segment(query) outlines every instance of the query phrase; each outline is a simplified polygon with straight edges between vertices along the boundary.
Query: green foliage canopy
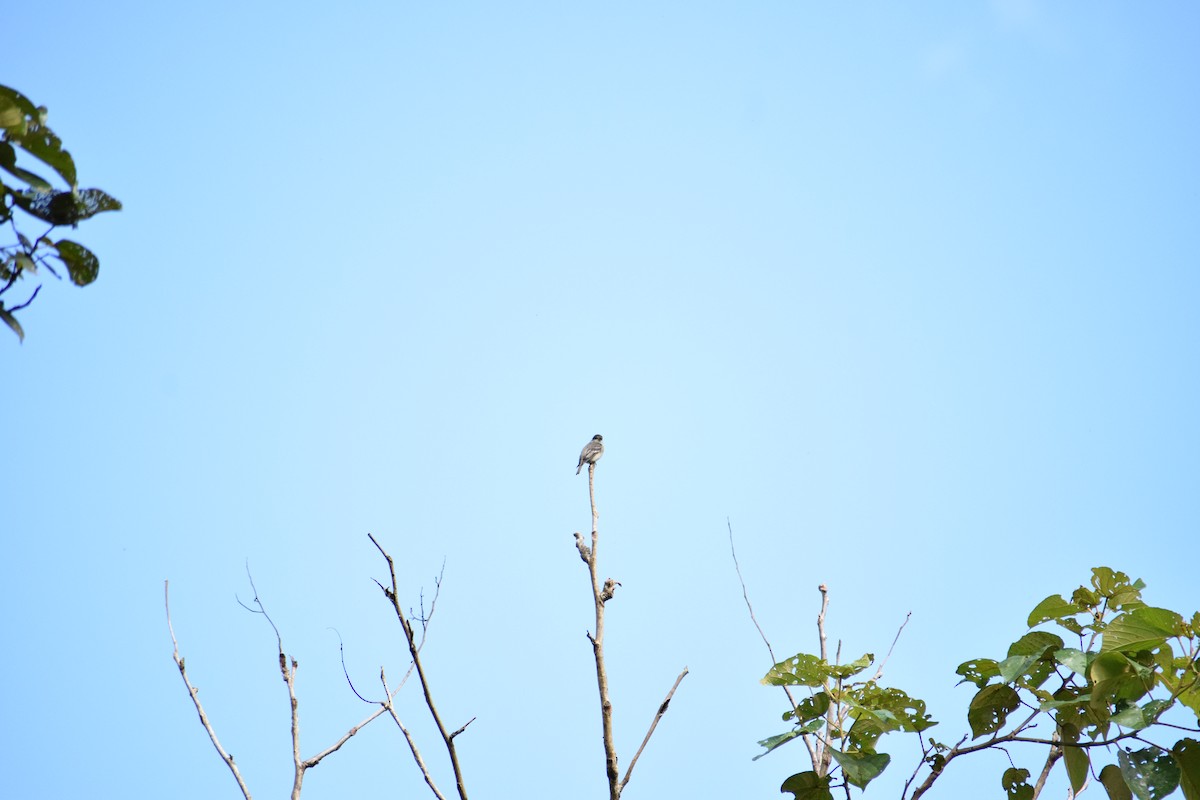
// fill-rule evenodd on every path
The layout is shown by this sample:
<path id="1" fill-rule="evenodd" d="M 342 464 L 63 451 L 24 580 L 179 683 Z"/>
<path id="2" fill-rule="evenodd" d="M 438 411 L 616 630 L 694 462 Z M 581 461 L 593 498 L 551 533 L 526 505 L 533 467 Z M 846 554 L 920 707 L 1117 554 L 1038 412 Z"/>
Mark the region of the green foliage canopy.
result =
<path id="1" fill-rule="evenodd" d="M 831 800 L 835 788 L 863 790 L 890 765 L 890 756 L 877 750 L 885 733 L 910 732 L 921 738 L 922 757 L 900 797 L 915 800 L 929 790 L 952 760 L 967 754 L 1018 743 L 1046 750 L 1044 774 L 1062 761 L 1073 793 L 1080 792 L 1092 772 L 1111 800 L 1158 800 L 1180 790 L 1186 800 L 1200 800 L 1200 740 L 1186 735 L 1169 747 L 1157 739 L 1172 730 L 1200 733 L 1200 727 L 1167 724 L 1161 717 L 1172 708 L 1187 708 L 1200 726 L 1200 611 L 1187 620 L 1177 612 L 1147 605 L 1142 599 L 1143 582 L 1106 567 L 1096 567 L 1089 585 L 1079 587 L 1068 598 L 1053 594 L 1037 604 L 1025 622 L 1032 629 L 1010 645 L 1004 658 L 975 658 L 958 665 L 957 674 L 977 689 L 967 709 L 968 734 L 952 747 L 922 735 L 935 723 L 925 710 L 925 704 L 902 691 L 855 678 L 874 662 L 870 654 L 846 665 L 831 665 L 815 655 L 800 653 L 775 665 L 761 681 L 766 685 L 807 688 L 810 696 L 794 703 L 782 717 L 793 722 L 793 730 L 759 741 L 766 754 L 796 738 L 809 739 L 814 769 L 788 776 L 780 789 L 799 798 Z M 1031 772 L 1015 764 L 1000 777 L 1005 796 L 1021 800 L 1034 799 L 1041 782 L 1031 783 Z M 1048 717 L 1052 724 L 1050 739 L 1033 735 L 1036 722 Z M 1092 760 L 1115 749 L 1115 762 L 1100 768 Z M 1053 631 L 1038 629 L 1049 624 L 1067 632 L 1070 643 Z"/>
<path id="2" fill-rule="evenodd" d="M 14 288 L 21 279 L 38 274 L 40 268 L 58 277 L 55 265 L 64 267 L 74 285 L 84 286 L 96 280 L 100 261 L 89 249 L 72 239 L 50 239 L 50 233 L 58 226 L 76 227 L 78 223 L 102 212 L 121 209 L 121 203 L 98 188 L 79 188 L 74 160 L 59 138 L 46 124 L 47 108 L 35 104 L 15 89 L 0 85 L 0 168 L 5 174 L 0 175 L 0 223 L 11 230 L 13 238 L 11 244 L 0 244 L 0 318 L 23 342 L 24 332 L 14 313 L 30 304 L 40 289 L 40 284 L 23 303 L 7 307 L 2 296 Z M 32 240 L 17 227 L 17 211 L 50 227 Z M 65 188 L 58 188 L 41 173 L 30 168 L 30 157 L 49 170 Z"/>

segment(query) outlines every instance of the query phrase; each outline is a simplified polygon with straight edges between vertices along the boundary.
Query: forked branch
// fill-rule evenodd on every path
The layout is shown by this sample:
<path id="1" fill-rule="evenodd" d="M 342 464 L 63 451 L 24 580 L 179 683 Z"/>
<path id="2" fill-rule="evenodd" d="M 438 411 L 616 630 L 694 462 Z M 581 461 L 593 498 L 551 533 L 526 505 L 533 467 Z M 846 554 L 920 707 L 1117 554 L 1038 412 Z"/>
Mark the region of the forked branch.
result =
<path id="1" fill-rule="evenodd" d="M 687 667 L 682 671 L 659 708 L 638 750 L 629 764 L 623 779 L 619 776 L 618 761 L 613 732 L 613 716 L 603 649 L 604 641 L 604 614 L 606 602 L 613 598 L 618 582 L 610 577 L 600 584 L 598 568 L 598 511 L 595 499 L 594 482 L 596 463 L 588 463 L 589 494 L 592 521 L 591 546 L 586 545 L 583 535 L 577 532 L 573 536 L 581 559 L 588 566 L 595 614 L 594 633 L 588 631 L 587 636 L 593 649 L 601 711 L 602 735 L 610 800 L 618 800 L 631 777 L 632 771 L 683 678 L 688 674 Z"/>
<path id="2" fill-rule="evenodd" d="M 419 679 L 427 706 L 444 743 L 455 775 L 457 791 L 461 800 L 467 800 L 465 784 L 454 740 L 462 728 L 452 733 L 448 731 L 434 702 L 428 679 L 420 659 L 420 643 L 415 635 L 413 627 L 400 605 L 394 560 L 384 549 L 372 535 L 368 534 L 369 538 L 385 559 L 389 568 L 390 588 L 376 582 L 391 604 L 405 635 L 412 663 Z M 409 742 L 430 786 L 441 799 L 441 796 L 433 786 L 411 739 L 393 710 L 392 715 Z"/>

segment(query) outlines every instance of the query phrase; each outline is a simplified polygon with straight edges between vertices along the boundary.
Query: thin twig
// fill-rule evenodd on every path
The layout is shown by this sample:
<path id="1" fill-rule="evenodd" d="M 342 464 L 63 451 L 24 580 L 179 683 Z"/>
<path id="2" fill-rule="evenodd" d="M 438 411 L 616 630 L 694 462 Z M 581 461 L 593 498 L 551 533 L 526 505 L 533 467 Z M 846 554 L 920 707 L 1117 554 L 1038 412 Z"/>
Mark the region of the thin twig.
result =
<path id="1" fill-rule="evenodd" d="M 25 308 L 32 304 L 34 300 L 40 291 L 43 285 L 39 284 L 26 302 L 6 309 L 11 313 Z"/>
<path id="2" fill-rule="evenodd" d="M 258 595 L 251 571 L 247 560 L 246 571 L 254 596 L 252 601 L 258 609 L 251 608 L 234 595 L 238 603 L 251 612 L 261 614 L 271 626 L 277 639 L 278 662 L 281 674 L 288 691 L 290 711 L 290 729 L 292 744 L 293 768 L 294 772 L 291 800 L 299 800 L 306 767 L 300 753 L 298 710 L 298 700 L 295 693 L 295 674 L 299 664 L 295 658 L 289 659 L 284 651 L 281 634 Z"/>
<path id="3" fill-rule="evenodd" d="M 877 681 L 882 677 L 886 664 L 890 658 L 897 642 L 901 634 L 911 617 L 912 612 L 910 610 L 906 615 L 905 619 L 901 624 L 885 657 L 880 663 L 878 668 L 872 680 Z"/>
<path id="4" fill-rule="evenodd" d="M 674 694 L 684 677 L 688 674 L 688 669 L 685 667 L 676 680 L 660 706 L 642 742 L 627 768 L 626 773 L 620 785 L 620 791 L 624 790 L 625 786 L 629 781 L 634 767 L 659 722 L 665 713 Z"/>
<path id="5" fill-rule="evenodd" d="M 825 621 L 829 600 L 829 595 L 827 585 L 823 583 L 818 586 L 822 600 L 816 623 L 819 636 L 820 656 L 823 661 L 828 662 L 827 653 L 827 637 L 825 627 Z M 829 752 L 830 743 L 818 737 L 815 752 L 814 771 L 821 777 L 827 776 L 831 758 Z M 826 711 L 826 730 L 831 733 L 838 719 L 838 700 L 834 700 Z"/>
<path id="6" fill-rule="evenodd" d="M 426 704 L 443 740 L 455 774 L 457 791 L 461 800 L 468 800 L 454 739 L 447 730 L 434 703 L 428 679 L 424 671 L 420 658 L 418 643 L 411 625 L 401 608 L 398 596 L 398 584 L 395 569 L 394 561 L 373 536 L 368 534 L 369 538 L 383 556 L 388 564 L 391 583 L 391 590 L 387 589 L 377 582 L 391 603 L 404 632 L 412 661 L 421 684 Z"/>
<path id="7" fill-rule="evenodd" d="M 168 626 L 173 646 L 173 657 L 193 703 L 196 709 L 200 720 L 222 760 L 230 769 L 242 793 L 246 800 L 252 800 L 250 792 L 241 775 L 232 755 L 226 752 L 220 743 L 214 729 L 209 720 L 201 703 L 198 698 L 198 689 L 192 686 L 187 675 L 184 660 L 179 654 L 178 645 L 173 629 L 169 605 L 169 581 L 164 581 L 164 597 Z"/>
<path id="8" fill-rule="evenodd" d="M 727 522 L 732 558 L 749 614 L 767 649 L 773 666 L 779 663 L 774 653 L 773 648 L 761 626 L 756 619 L 736 554 L 733 535 L 730 521 L 727 517 Z M 791 706 L 796 719 L 799 720 L 799 708 L 788 686 L 784 685 L 780 687 L 784 692 Z M 815 768 L 817 761 L 817 753 L 812 742 L 807 734 L 801 736 L 803 742 L 808 750 Z"/>

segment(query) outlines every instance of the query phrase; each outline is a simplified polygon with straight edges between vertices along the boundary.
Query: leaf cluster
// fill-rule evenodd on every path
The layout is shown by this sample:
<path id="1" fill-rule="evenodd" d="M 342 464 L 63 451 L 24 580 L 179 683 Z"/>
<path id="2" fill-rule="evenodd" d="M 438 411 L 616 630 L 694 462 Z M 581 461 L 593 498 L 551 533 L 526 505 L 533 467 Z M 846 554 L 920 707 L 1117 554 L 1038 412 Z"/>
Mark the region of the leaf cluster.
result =
<path id="1" fill-rule="evenodd" d="M 1183 737 L 1171 749 L 1147 741 L 1142 732 L 1158 724 L 1165 711 L 1179 704 L 1200 716 L 1200 672 L 1198 668 L 1200 613 L 1187 620 L 1174 611 L 1147 605 L 1142 599 L 1143 582 L 1104 566 L 1093 569 L 1090 585 L 1078 587 L 1069 598 L 1053 594 L 1037 604 L 1026 621 L 1030 629 L 1050 623 L 1068 633 L 1072 646 L 1055 632 L 1033 629 L 1011 644 L 1004 659 L 978 658 L 962 663 L 957 670 L 963 682 L 977 686 L 967 714 L 972 738 L 991 737 L 960 752 L 1011 742 L 1047 743 L 1028 734 L 1039 716 L 1046 715 L 1054 722 L 1052 745 L 1060 748 L 1073 792 L 1079 792 L 1093 767 L 1092 756 L 1108 745 L 1141 743 L 1144 748 L 1119 750 L 1116 765 L 1110 764 L 1099 771 L 1099 780 L 1113 800 L 1161 798 L 1182 786 L 1187 800 L 1200 800 L 1196 788 L 1200 773 L 1200 743 Z M 1018 771 L 1008 770 L 1002 782 L 1010 797 L 1034 796 Z M 1015 723 L 1011 715 L 1023 706 L 1033 712 Z M 954 750 L 938 744 L 934 749 L 940 755 Z"/>
<path id="2" fill-rule="evenodd" d="M 804 800 L 831 800 L 834 785 L 828 761 L 832 759 L 844 775 L 843 789 L 863 789 L 890 764 L 890 756 L 877 750 L 883 734 L 908 731 L 922 737 L 922 758 L 901 797 L 924 771 L 924 782 L 914 788 L 913 800 L 922 796 L 956 757 L 1015 744 L 1049 749 L 1042 779 L 1061 759 L 1074 797 L 1093 774 L 1111 800 L 1158 800 L 1180 789 L 1187 800 L 1200 800 L 1200 741 L 1187 735 L 1170 745 L 1149 740 L 1150 733 L 1177 729 L 1200 734 L 1200 728 L 1165 723 L 1162 716 L 1175 707 L 1189 710 L 1200 727 L 1200 612 L 1187 619 L 1175 611 L 1148 605 L 1141 597 L 1145 584 L 1109 567 L 1096 567 L 1088 583 L 1069 595 L 1051 595 L 1038 603 L 1026 619 L 1029 630 L 1009 645 L 1003 658 L 975 658 L 958 665 L 959 684 L 973 684 L 976 690 L 966 713 L 970 734 L 953 747 L 922 736 L 934 723 L 922 701 L 858 676 L 875 660 L 870 653 L 846 665 L 833 665 L 812 654 L 800 653 L 773 666 L 762 681 L 765 685 L 808 688 L 810 694 L 782 715 L 794 728 L 758 742 L 768 753 L 793 739 L 812 737 L 814 769 L 789 776 L 780 789 Z M 1042 780 L 1031 783 L 1031 772 L 1013 763 L 1000 778 L 1006 798 L 1034 800 Z M 1102 767 L 1094 760 L 1115 748 L 1117 760 Z M 1037 727 L 1040 720 L 1049 722 L 1053 728 Z"/>
<path id="3" fill-rule="evenodd" d="M 800 653 L 773 666 L 761 682 L 765 685 L 807 687 L 811 693 L 782 715 L 794 724 L 791 730 L 758 742 L 766 749 L 756 759 L 798 737 L 813 736 L 819 739 L 830 759 L 836 762 L 847 784 L 863 789 L 884 771 L 891 761 L 890 755 L 878 752 L 876 745 L 882 735 L 894 731 L 921 732 L 937 724 L 926 712 L 925 703 L 899 689 L 879 685 L 875 679 L 853 679 L 874 664 L 874 655 L 869 653 L 847 664 L 837 665 L 813 655 Z M 781 790 L 807 800 L 824 800 L 831 797 L 832 778 L 827 770 L 814 769 L 793 775 L 784 782 Z"/>
<path id="4" fill-rule="evenodd" d="M 36 275 L 41 267 L 59 278 L 56 266 L 64 267 L 73 284 L 81 286 L 91 283 L 98 276 L 99 260 L 88 248 L 70 239 L 51 239 L 49 235 L 57 226 L 73 226 L 101 212 L 119 210 L 121 203 L 100 189 L 79 187 L 74 160 L 59 138 L 46 124 L 47 108 L 35 104 L 17 90 L 0 85 L 0 187 L 0 225 L 9 225 L 13 234 L 12 243 L 0 245 L 0 296 L 11 290 L 19 279 Z M 17 212 L 49 226 L 44 233 L 32 240 L 17 229 Z M 25 303 L 7 308 L 0 298 L 0 318 L 23 340 L 24 332 L 13 313 L 32 302 L 32 295 Z M 52 175 L 66 188 L 57 188 L 44 174 Z M 31 158 L 39 163 L 38 172 L 31 168 Z"/>

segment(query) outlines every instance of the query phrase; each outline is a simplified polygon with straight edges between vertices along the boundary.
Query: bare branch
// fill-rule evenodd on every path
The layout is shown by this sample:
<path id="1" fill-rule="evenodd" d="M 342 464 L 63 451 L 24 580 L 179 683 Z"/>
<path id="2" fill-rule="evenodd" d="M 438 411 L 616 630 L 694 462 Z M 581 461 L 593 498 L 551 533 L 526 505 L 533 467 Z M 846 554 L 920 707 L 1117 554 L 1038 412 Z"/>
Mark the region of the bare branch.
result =
<path id="1" fill-rule="evenodd" d="M 1063 755 L 1063 751 L 1061 747 L 1055 745 L 1050 747 L 1045 764 L 1035 784 L 1033 794 L 1033 799 L 1036 800 L 1039 796 L 1052 769 L 1057 762 Z M 1053 738 L 1056 740 L 1060 739 L 1056 730 Z"/>
<path id="2" fill-rule="evenodd" d="M 24 303 L 11 307 L 6 311 L 14 312 L 25 308 L 32 304 L 42 287 L 40 283 L 35 289 L 31 296 Z"/>
<path id="3" fill-rule="evenodd" d="M 222 759 L 230 769 L 242 793 L 246 800 L 252 800 L 251 795 L 232 756 L 223 749 L 198 697 L 198 689 L 192 686 L 186 672 L 184 659 L 180 656 L 177 641 L 173 629 L 169 606 L 169 581 L 164 581 L 164 599 L 168 626 L 173 646 L 173 657 L 203 726 L 208 734 L 215 748 Z"/>
<path id="4" fill-rule="evenodd" d="M 767 649 L 773 666 L 779 662 L 773 651 L 773 648 L 757 619 L 752 606 L 736 554 L 731 524 L 727 517 L 727 525 L 731 550 L 731 554 L 737 576 L 743 593 L 743 597 L 751 619 Z M 788 686 L 784 685 L 782 688 L 797 718 L 799 718 L 798 706 Z M 817 760 L 817 754 L 812 743 L 806 734 L 802 738 L 815 767 Z"/>
<path id="5" fill-rule="evenodd" d="M 380 708 L 367 717 L 361 722 L 354 726 L 334 744 L 312 757 L 303 762 L 303 767 L 307 769 L 317 765 L 326 757 L 337 751 L 351 738 L 359 732 L 362 728 L 382 715 L 387 709 L 386 704 L 381 703 Z"/>
<path id="6" fill-rule="evenodd" d="M 376 581 L 388 598 L 403 629 L 409 649 L 411 659 L 421 684 L 426 704 L 443 740 L 455 774 L 457 790 L 461 800 L 467 800 L 465 785 L 453 737 L 447 730 L 441 718 L 433 699 L 428 679 L 421 663 L 418 643 L 412 626 L 402 610 L 398 597 L 398 586 L 394 561 L 373 536 L 368 534 L 369 538 L 383 556 L 388 564 L 391 584 L 390 590 Z"/>
<path id="7" fill-rule="evenodd" d="M 824 624 L 829 601 L 827 585 L 823 583 L 819 585 L 818 589 L 822 596 L 822 604 L 817 619 L 817 626 L 819 635 L 820 649 L 820 658 L 827 661 L 827 639 Z"/>
<path id="8" fill-rule="evenodd" d="M 476 717 L 472 717 L 469 721 L 449 735 L 452 740 L 467 729 L 466 728 L 476 720 Z"/>
<path id="9" fill-rule="evenodd" d="M 882 677 L 886 664 L 890 658 L 897 642 L 901 634 L 911 617 L 911 610 L 906 615 L 905 619 L 901 624 L 885 657 L 880 663 L 878 668 L 872 680 L 878 681 Z"/>
<path id="10" fill-rule="evenodd" d="M 822 660 L 827 662 L 827 637 L 825 627 L 825 620 L 829 602 L 829 595 L 827 585 L 823 583 L 817 587 L 823 599 L 816 621 L 819 636 L 820 656 Z M 821 777 L 827 775 L 831 761 L 828 742 L 818 737 L 815 749 L 814 771 Z M 838 720 L 838 708 L 836 703 L 831 703 L 826 712 L 826 732 L 833 729 Z"/>
<path id="11" fill-rule="evenodd" d="M 438 800 L 447 800 L 436 785 L 427 767 L 413 738 L 398 716 L 391 699 L 395 693 L 388 690 L 385 673 L 381 668 L 380 677 L 385 693 L 389 699 L 383 706 L 390 714 L 405 738 L 416 763 L 430 789 Z"/>
<path id="12" fill-rule="evenodd" d="M 610 800 L 618 800 L 621 790 L 620 778 L 612 724 L 612 704 L 610 700 L 607 675 L 603 652 L 604 624 L 604 607 L 606 600 L 611 598 L 615 582 L 609 578 L 602 591 L 597 571 L 598 557 L 598 511 L 595 499 L 594 485 L 595 463 L 588 464 L 589 492 L 592 520 L 591 545 L 590 550 L 584 545 L 582 536 L 577 537 L 577 547 L 588 566 L 591 583 L 595 614 L 595 634 L 587 633 L 593 648 L 601 710 L 602 735 Z"/>
<path id="13" fill-rule="evenodd" d="M 620 786 L 620 791 L 623 791 L 631 776 L 632 771 L 655 729 L 658 723 L 664 715 L 675 692 L 683 679 L 688 673 L 686 666 L 676 680 L 660 706 L 642 742 L 629 765 Z"/>

